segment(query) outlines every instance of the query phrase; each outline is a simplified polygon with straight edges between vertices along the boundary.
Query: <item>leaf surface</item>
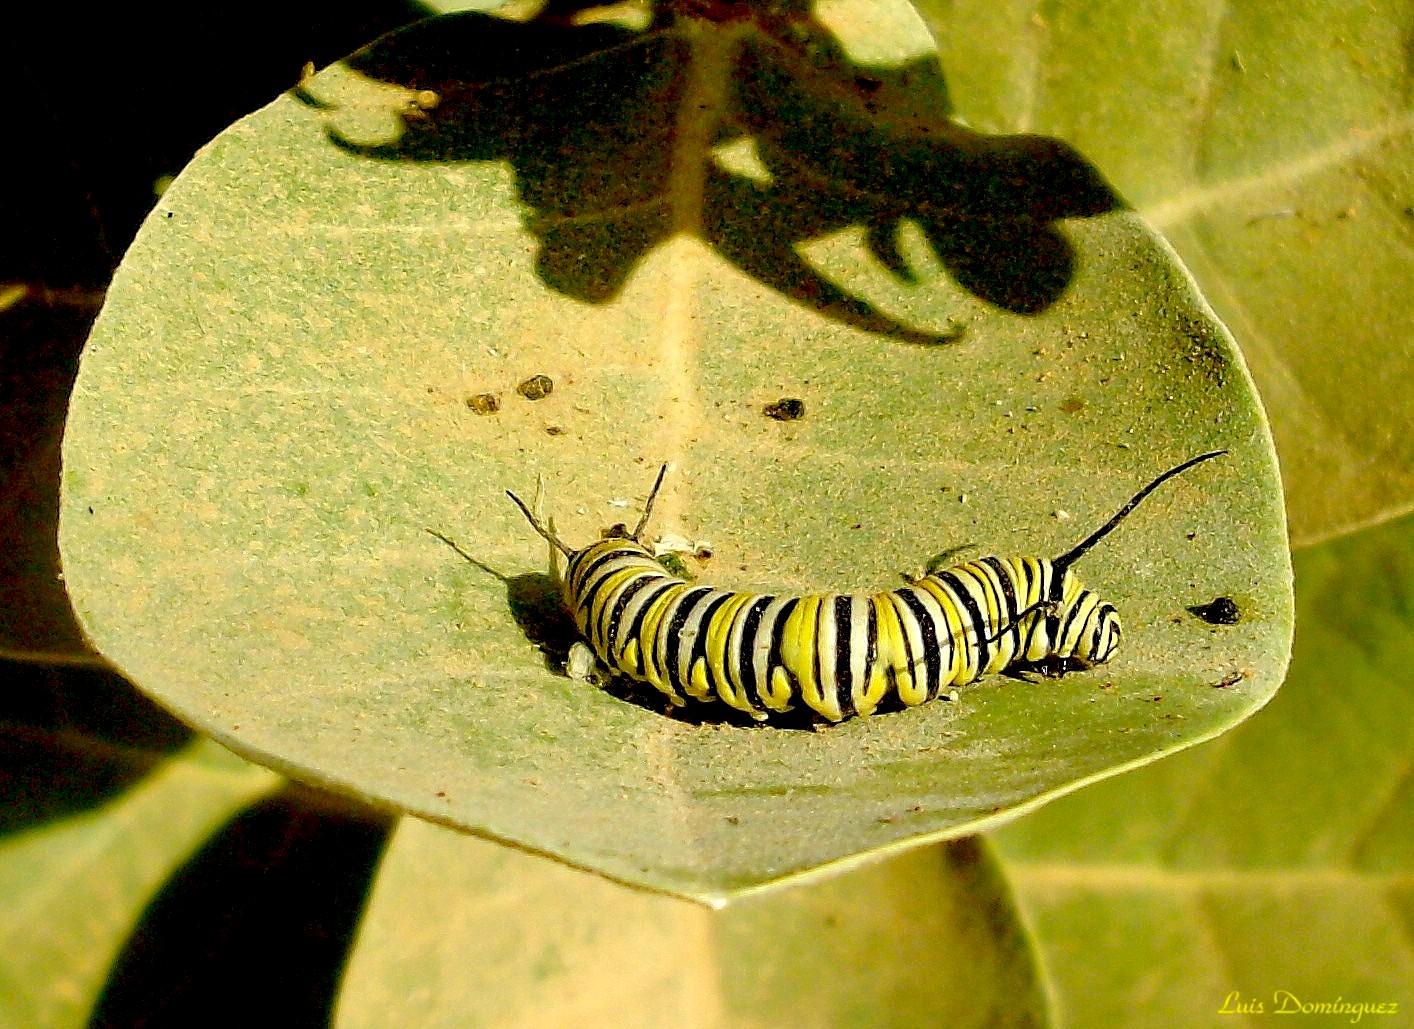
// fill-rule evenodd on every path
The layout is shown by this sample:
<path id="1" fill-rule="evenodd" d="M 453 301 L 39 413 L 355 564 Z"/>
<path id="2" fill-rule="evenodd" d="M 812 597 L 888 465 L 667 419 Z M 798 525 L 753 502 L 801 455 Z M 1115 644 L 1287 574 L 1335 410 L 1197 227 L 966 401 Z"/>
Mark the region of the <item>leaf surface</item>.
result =
<path id="1" fill-rule="evenodd" d="M 154 698 L 236 750 L 283 772 L 658 889 L 714 900 L 835 861 L 969 833 L 1091 781 L 1218 734 L 1263 705 L 1282 680 L 1292 622 L 1282 503 L 1269 435 L 1241 360 L 1169 249 L 1113 199 L 1074 151 L 1044 139 L 979 136 L 937 118 L 944 83 L 909 8 L 887 9 L 889 54 L 838 5 L 828 20 L 685 22 L 648 31 L 521 26 L 473 14 L 419 24 L 332 68 L 219 136 L 171 187 L 124 261 L 82 361 L 65 441 L 60 547 L 76 612 L 95 645 Z M 984 553 L 1055 555 L 1074 545 L 1160 470 L 1217 447 L 1231 452 L 1167 485 L 1079 566 L 1082 578 L 1120 606 L 1127 631 L 1120 658 L 1097 672 L 1038 683 L 988 678 L 947 701 L 812 732 L 679 720 L 560 675 L 565 646 L 543 545 L 503 493 L 535 494 L 565 539 L 582 546 L 614 522 L 634 520 L 660 461 L 674 463 L 652 529 L 712 545 L 696 574 L 733 589 L 887 589 L 938 551 L 966 542 Z M 1224 595 L 1240 605 L 1238 624 L 1212 627 L 1184 610 Z M 803 419 L 766 418 L 766 404 L 801 399 Z M 537 374 L 553 381 L 550 395 L 530 401 L 516 387 Z M 1240 668 L 1253 673 L 1234 688 L 1213 688 Z M 468 562 L 424 530 L 455 538 Z"/>

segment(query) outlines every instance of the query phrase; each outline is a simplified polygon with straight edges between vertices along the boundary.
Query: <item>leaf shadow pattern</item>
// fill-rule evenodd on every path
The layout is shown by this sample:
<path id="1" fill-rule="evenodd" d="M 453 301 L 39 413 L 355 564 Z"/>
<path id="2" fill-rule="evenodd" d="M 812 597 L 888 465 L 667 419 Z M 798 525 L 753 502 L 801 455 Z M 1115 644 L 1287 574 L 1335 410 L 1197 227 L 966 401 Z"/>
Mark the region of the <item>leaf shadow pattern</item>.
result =
<path id="1" fill-rule="evenodd" d="M 329 1025 L 340 979 L 374 875 L 393 823 L 389 816 L 293 784 L 239 813 L 172 877 L 150 903 L 114 965 L 90 1020 L 89 1026 L 168 1026 L 210 1024 L 216 1011 L 222 1024 L 258 1024 L 273 1021 L 289 1025 Z"/>
<path id="2" fill-rule="evenodd" d="M 537 272 L 549 287 L 584 302 L 613 300 L 648 251 L 677 233 L 693 233 L 739 269 L 804 306 L 855 328 L 915 344 L 952 342 L 960 333 L 910 324 L 839 285 L 804 259 L 802 245 L 849 227 L 861 227 L 867 250 L 897 282 L 910 286 L 918 280 L 899 242 L 905 224 L 915 224 L 955 283 L 993 305 L 1022 316 L 1042 313 L 1060 297 L 1073 276 L 1077 255 L 1056 224 L 1059 219 L 1098 215 L 1122 205 L 1098 172 L 1068 145 L 1048 137 L 980 135 L 949 120 L 943 75 L 930 57 L 888 70 L 853 63 L 804 2 L 660 3 L 648 28 L 637 31 L 610 24 L 574 25 L 558 7 L 524 24 L 471 12 L 433 18 L 382 37 L 344 63 L 366 77 L 421 92 L 400 111 L 397 138 L 363 143 L 342 133 L 335 108 L 302 86 L 294 95 L 328 113 L 327 137 L 345 151 L 372 158 L 426 162 L 507 161 L 513 169 L 526 229 L 538 239 Z M 742 143 L 753 153 L 745 170 L 723 158 L 723 147 Z"/>

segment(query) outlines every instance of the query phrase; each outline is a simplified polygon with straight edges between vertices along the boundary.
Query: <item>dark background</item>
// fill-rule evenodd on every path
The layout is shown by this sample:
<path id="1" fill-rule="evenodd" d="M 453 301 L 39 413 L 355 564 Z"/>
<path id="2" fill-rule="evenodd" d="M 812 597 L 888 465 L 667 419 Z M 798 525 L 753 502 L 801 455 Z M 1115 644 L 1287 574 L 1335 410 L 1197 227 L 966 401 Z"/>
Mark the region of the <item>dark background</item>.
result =
<path id="1" fill-rule="evenodd" d="M 137 781 L 192 738 L 188 730 L 146 700 L 87 648 L 64 593 L 56 543 L 60 448 L 67 401 L 82 347 L 109 280 L 165 180 L 179 172 L 198 148 L 232 123 L 296 84 L 307 61 L 321 68 L 389 30 L 431 13 L 419 5 L 391 0 L 276 3 L 246 0 L 243 4 L 40 6 L 6 12 L 0 36 L 0 95 L 6 98 L 4 159 L 0 161 L 0 674 L 0 834 L 91 809 Z M 383 817 L 292 785 L 235 816 L 153 898 L 113 969 L 92 1021 L 96 1025 L 203 1025 L 216 1010 L 233 1022 L 275 1015 L 277 1024 L 322 1024 L 327 1020 L 344 960 L 391 823 Z"/>

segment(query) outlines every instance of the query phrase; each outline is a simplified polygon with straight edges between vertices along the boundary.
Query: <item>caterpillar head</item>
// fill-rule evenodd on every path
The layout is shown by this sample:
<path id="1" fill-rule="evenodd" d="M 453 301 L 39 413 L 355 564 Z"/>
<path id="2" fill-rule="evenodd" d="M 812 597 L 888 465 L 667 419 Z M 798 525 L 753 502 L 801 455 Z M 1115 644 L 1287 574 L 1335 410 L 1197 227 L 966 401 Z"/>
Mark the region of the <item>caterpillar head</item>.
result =
<path id="1" fill-rule="evenodd" d="M 1093 591 L 1081 587 L 1068 570 L 1054 582 L 1058 598 L 1039 605 L 1034 629 L 1026 636 L 1027 644 L 1020 660 L 1011 667 L 1013 671 L 1036 672 L 1049 677 L 1085 670 L 1110 661 L 1118 648 L 1122 633 L 1118 611 Z"/>
<path id="2" fill-rule="evenodd" d="M 1079 544 L 1052 561 L 1055 577 L 1049 602 L 1050 611 L 1042 616 L 1043 630 L 1033 635 L 1024 666 L 1051 675 L 1090 668 L 1109 661 L 1117 650 L 1122 634 L 1119 616 L 1114 606 L 1104 601 L 1095 592 L 1079 587 L 1070 567 L 1091 548 L 1116 528 L 1150 493 L 1167 480 L 1200 463 L 1223 455 L 1227 451 L 1214 451 L 1194 457 L 1162 473 L 1137 493 L 1107 522 Z"/>
<path id="3" fill-rule="evenodd" d="M 1052 657 L 1066 661 L 1072 669 L 1086 669 L 1109 661 L 1117 649 L 1122 633 L 1119 615 L 1114 606 L 1101 600 L 1098 593 L 1082 589 L 1064 616 L 1056 618 L 1057 633 L 1052 636 Z"/>

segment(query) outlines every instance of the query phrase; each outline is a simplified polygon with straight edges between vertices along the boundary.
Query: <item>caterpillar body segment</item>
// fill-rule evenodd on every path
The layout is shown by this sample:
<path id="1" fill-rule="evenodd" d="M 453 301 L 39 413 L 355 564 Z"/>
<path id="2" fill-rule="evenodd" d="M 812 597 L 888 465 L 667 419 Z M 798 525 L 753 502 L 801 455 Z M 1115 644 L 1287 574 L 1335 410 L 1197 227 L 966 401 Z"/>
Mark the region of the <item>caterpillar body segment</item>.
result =
<path id="1" fill-rule="evenodd" d="M 1101 528 L 1058 559 L 986 556 L 933 570 L 890 592 L 786 596 L 738 592 L 686 581 L 668 573 L 640 539 L 667 466 L 661 471 L 633 536 L 607 536 L 576 552 L 561 542 L 511 493 L 535 529 L 568 557 L 562 594 L 580 632 L 606 668 L 653 687 L 678 705 L 718 700 L 760 721 L 803 705 L 832 723 L 892 706 L 916 706 L 992 673 L 1061 675 L 1110 661 L 1123 634 L 1117 609 L 1080 584 L 1070 566 L 1123 521 L 1141 500 L 1166 480 L 1224 450 L 1192 458 L 1154 479 Z"/>

